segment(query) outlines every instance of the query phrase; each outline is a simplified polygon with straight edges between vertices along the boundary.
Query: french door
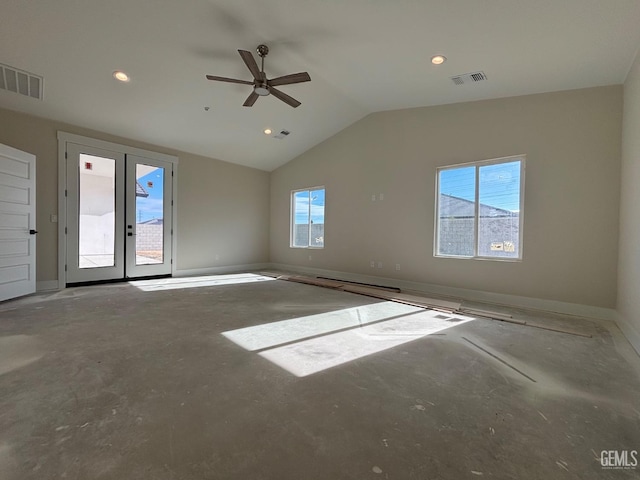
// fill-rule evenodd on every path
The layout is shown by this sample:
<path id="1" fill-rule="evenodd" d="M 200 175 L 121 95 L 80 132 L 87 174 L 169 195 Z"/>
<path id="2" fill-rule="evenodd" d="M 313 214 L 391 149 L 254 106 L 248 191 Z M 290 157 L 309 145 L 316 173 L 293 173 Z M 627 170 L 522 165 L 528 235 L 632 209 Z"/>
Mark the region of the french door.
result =
<path id="1" fill-rule="evenodd" d="M 165 275 L 171 273 L 172 231 L 172 163 L 78 144 L 67 143 L 66 174 L 66 284 L 74 283 Z"/>

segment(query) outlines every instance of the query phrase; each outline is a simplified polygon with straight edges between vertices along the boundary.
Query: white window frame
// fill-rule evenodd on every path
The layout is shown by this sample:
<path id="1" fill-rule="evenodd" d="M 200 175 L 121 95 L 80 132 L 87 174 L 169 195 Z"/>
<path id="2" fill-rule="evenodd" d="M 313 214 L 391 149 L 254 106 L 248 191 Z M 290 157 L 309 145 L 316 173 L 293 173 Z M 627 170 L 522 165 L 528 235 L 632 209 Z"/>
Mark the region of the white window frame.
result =
<path id="1" fill-rule="evenodd" d="M 446 258 L 495 261 L 502 262 L 521 262 L 523 257 L 523 235 L 524 213 L 525 176 L 526 166 L 526 154 L 509 156 L 440 167 L 436 168 L 435 191 L 434 240 L 433 247 L 433 256 L 439 258 Z M 518 257 L 502 257 L 482 256 L 478 255 L 479 196 L 480 186 L 479 171 L 480 167 L 505 163 L 510 163 L 516 161 L 520 161 L 520 186 L 519 209 Z M 445 170 L 450 170 L 474 166 L 476 170 L 475 177 L 475 206 L 474 229 L 474 256 L 451 255 L 439 254 L 439 219 L 440 173 Z"/>
<path id="2" fill-rule="evenodd" d="M 290 197 L 290 248 L 311 249 L 324 249 L 325 241 L 322 246 L 315 246 L 311 245 L 311 201 L 309 204 L 309 232 L 307 246 L 302 246 L 294 245 L 294 236 L 295 214 L 295 194 L 301 192 L 309 192 L 321 189 L 325 191 L 325 214 L 323 220 L 326 218 L 326 189 L 324 185 L 291 190 Z M 325 221 L 324 225 L 326 225 Z"/>

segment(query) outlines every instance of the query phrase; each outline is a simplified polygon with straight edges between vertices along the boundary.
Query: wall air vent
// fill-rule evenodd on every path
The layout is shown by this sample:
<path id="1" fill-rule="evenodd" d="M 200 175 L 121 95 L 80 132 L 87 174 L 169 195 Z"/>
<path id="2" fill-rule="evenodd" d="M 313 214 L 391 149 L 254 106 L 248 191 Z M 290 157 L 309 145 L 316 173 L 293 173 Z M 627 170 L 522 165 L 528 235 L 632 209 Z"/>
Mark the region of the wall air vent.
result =
<path id="1" fill-rule="evenodd" d="M 278 134 L 274 135 L 274 137 L 272 138 L 283 139 L 287 136 L 290 135 L 291 132 L 287 130 L 281 130 Z"/>
<path id="2" fill-rule="evenodd" d="M 36 99 L 42 100 L 43 88 L 43 77 L 2 64 L 0 64 L 0 89 L 9 91 Z"/>
<path id="3" fill-rule="evenodd" d="M 474 83 L 487 80 L 487 76 L 484 72 L 480 71 L 481 72 L 476 72 L 458 75 L 451 77 L 452 82 L 456 85 L 462 85 Z"/>

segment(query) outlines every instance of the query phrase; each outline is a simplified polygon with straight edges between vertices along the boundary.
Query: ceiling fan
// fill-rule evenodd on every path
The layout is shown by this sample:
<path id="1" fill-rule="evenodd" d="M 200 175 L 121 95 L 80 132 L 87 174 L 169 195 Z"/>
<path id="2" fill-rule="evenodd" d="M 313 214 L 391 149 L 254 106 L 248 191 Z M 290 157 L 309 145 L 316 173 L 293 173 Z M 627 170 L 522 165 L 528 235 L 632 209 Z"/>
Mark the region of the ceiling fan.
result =
<path id="1" fill-rule="evenodd" d="M 217 81 L 253 85 L 253 90 L 242 106 L 251 107 L 255 103 L 258 97 L 272 95 L 291 106 L 295 108 L 302 104 L 296 99 L 273 87 L 311 81 L 309 74 L 304 72 L 287 75 L 268 80 L 264 71 L 264 59 L 269 52 L 269 48 L 266 45 L 262 44 L 256 48 L 258 54 L 261 58 L 261 68 L 260 70 L 251 52 L 243 50 L 237 50 L 254 78 L 254 80 L 250 81 L 210 75 L 206 75 L 206 79 Z"/>

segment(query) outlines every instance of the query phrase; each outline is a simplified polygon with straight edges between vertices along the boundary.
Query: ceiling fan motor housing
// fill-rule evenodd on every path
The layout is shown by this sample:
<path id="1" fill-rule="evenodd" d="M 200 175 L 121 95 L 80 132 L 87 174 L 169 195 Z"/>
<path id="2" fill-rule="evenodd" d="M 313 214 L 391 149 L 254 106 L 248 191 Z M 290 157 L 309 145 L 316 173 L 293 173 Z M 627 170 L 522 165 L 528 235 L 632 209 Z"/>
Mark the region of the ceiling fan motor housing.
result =
<path id="1" fill-rule="evenodd" d="M 267 84 L 258 84 L 260 85 L 255 85 L 254 90 L 255 93 L 260 96 L 266 96 L 270 94 L 270 92 Z"/>

